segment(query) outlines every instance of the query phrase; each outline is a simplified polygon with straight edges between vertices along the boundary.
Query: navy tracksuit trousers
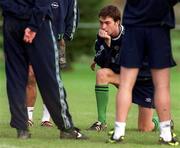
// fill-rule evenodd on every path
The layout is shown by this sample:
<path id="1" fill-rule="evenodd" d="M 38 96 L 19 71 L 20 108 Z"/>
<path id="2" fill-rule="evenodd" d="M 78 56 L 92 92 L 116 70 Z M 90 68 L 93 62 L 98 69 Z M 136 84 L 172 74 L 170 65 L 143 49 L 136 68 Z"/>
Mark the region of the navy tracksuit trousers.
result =
<path id="1" fill-rule="evenodd" d="M 9 101 L 11 116 L 11 126 L 17 129 L 27 130 L 27 121 L 26 94 L 26 87 L 28 75 L 28 66 L 31 62 L 34 71 L 39 89 L 44 102 L 47 107 L 54 122 L 60 130 L 64 130 L 68 129 L 73 128 L 73 124 L 71 116 L 69 112 L 68 107 L 66 100 L 66 96 L 62 81 L 60 78 L 58 58 L 58 51 L 55 38 L 54 37 L 50 20 L 44 21 L 42 25 L 38 31 L 34 40 L 32 44 L 28 44 L 23 41 L 23 37 L 27 22 L 26 20 L 21 20 L 6 16 L 4 19 L 3 31 L 4 37 L 4 45 L 5 59 L 7 82 L 7 92 Z"/>

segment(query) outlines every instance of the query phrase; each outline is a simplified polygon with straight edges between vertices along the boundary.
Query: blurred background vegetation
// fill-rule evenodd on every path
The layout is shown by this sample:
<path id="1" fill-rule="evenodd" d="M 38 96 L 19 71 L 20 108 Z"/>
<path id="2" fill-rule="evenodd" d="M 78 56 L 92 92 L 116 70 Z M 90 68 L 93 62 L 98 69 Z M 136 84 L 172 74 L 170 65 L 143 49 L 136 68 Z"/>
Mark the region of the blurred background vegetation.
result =
<path id="1" fill-rule="evenodd" d="M 96 34 L 98 29 L 98 18 L 97 16 L 100 9 L 102 7 L 105 5 L 109 4 L 113 4 L 118 5 L 122 13 L 125 1 L 126 0 L 90 0 L 86 1 L 82 0 L 78 0 L 79 7 L 80 11 L 80 20 L 78 28 L 75 34 L 74 39 L 72 42 L 68 42 L 67 45 L 67 53 L 68 63 L 71 63 L 79 59 L 82 59 L 79 57 L 87 57 L 91 56 L 91 58 L 94 54 L 94 43 L 96 38 Z M 180 4 L 176 5 L 175 9 L 177 24 L 180 24 Z M 0 39 L 0 51 L 2 48 L 2 34 L 1 32 Z M 176 31 L 175 35 L 176 37 L 179 33 L 179 31 Z M 1 60 L 3 57 L 1 53 L 0 58 Z M 0 20 L 2 20 L 2 17 L 0 17 Z M 1 25 L 0 25 L 1 28 L 3 26 Z M 2 21 L 0 21 L 1 23 L 2 25 Z"/>

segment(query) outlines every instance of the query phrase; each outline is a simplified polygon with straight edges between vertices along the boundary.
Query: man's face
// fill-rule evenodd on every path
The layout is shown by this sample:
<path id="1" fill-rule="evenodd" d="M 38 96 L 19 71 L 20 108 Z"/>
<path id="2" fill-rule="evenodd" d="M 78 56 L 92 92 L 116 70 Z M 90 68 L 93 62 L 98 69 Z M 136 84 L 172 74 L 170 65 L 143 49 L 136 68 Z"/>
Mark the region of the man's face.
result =
<path id="1" fill-rule="evenodd" d="M 99 18 L 100 28 L 101 29 L 107 32 L 108 35 L 114 37 L 119 34 L 119 24 L 120 22 L 119 21 L 115 22 L 112 17 L 106 16 L 108 17 L 101 17 Z"/>

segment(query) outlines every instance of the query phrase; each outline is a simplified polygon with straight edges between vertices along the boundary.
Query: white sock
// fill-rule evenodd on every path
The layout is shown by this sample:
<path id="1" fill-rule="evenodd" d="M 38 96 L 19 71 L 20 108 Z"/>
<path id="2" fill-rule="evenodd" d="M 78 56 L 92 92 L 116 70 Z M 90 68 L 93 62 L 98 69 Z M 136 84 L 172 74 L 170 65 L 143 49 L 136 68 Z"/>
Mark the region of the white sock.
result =
<path id="1" fill-rule="evenodd" d="M 32 121 L 33 121 L 33 115 L 34 107 L 27 107 L 28 119 Z"/>
<path id="2" fill-rule="evenodd" d="M 160 137 L 163 138 L 164 141 L 171 141 L 172 139 L 171 131 L 171 127 L 170 124 L 171 120 L 166 121 L 160 122 Z"/>
<path id="3" fill-rule="evenodd" d="M 50 121 L 50 115 L 48 110 L 46 106 L 45 105 L 44 103 L 43 105 L 43 113 L 42 122 L 46 121 Z"/>
<path id="4" fill-rule="evenodd" d="M 115 129 L 113 139 L 118 140 L 120 137 L 125 135 L 125 129 L 126 123 L 124 122 L 115 122 Z"/>

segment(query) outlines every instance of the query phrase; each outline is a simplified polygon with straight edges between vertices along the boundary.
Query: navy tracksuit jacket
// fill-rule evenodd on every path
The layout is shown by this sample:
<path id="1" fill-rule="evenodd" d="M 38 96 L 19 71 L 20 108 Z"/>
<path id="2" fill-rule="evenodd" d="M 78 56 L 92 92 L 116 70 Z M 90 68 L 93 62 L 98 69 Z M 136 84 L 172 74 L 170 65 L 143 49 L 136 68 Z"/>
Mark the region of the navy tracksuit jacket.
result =
<path id="1" fill-rule="evenodd" d="M 52 0 L 51 7 L 52 7 L 53 17 L 53 25 L 55 33 L 55 37 L 56 35 L 57 39 L 60 39 L 62 37 L 66 40 L 72 40 L 75 32 L 75 30 L 77 27 L 78 22 L 79 18 L 79 13 L 78 9 L 77 0 Z"/>
<path id="2" fill-rule="evenodd" d="M 53 17 L 51 7 L 51 0 L 0 0 L 0 4 L 3 10 L 4 22 L 3 27 L 4 41 L 5 63 L 6 67 L 7 87 L 7 92 L 9 101 L 11 116 L 11 126 L 17 129 L 27 130 L 27 119 L 26 96 L 26 87 L 28 75 L 28 69 L 29 61 L 32 65 L 36 78 L 39 89 L 44 102 L 48 109 L 50 113 L 53 120 L 60 130 L 64 130 L 68 129 L 73 128 L 73 124 L 66 100 L 66 96 L 62 81 L 60 77 L 58 58 L 58 51 L 54 34 L 52 30 L 51 20 L 53 20 Z M 34 39 L 32 44 L 28 44 L 23 41 L 24 31 L 27 26 L 37 33 Z"/>

